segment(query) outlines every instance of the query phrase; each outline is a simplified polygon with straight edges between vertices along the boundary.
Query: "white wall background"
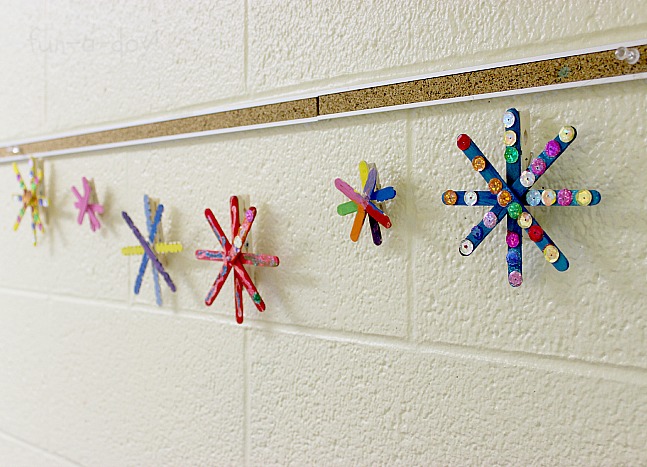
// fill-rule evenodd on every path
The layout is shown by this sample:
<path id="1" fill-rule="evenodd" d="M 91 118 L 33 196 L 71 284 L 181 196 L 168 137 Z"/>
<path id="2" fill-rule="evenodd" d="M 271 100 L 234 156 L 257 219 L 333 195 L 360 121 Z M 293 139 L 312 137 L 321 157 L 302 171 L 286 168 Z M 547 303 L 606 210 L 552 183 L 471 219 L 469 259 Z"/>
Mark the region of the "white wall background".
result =
<path id="1" fill-rule="evenodd" d="M 646 129 L 647 83 L 640 81 L 459 104 L 46 160 L 47 191 L 53 205 L 43 243 L 33 249 L 27 224 L 13 233 L 15 180 L 9 164 L 0 168 L 0 466 L 459 464 L 645 464 L 647 439 L 647 208 L 642 187 L 647 184 Z M 105 2 L 0 0 L 0 141 L 241 101 L 606 44 L 647 36 L 646 1 L 517 1 L 399 2 L 387 1 L 203 1 Z M 557 273 L 529 243 L 525 248 L 524 283 L 518 290 L 507 286 L 503 226 L 468 259 L 457 254 L 458 242 L 483 213 L 477 208 L 443 207 L 439 196 L 445 188 L 483 189 L 483 183 L 454 144 L 457 133 L 468 132 L 502 171 L 501 114 L 510 106 L 530 110 L 535 153 L 566 123 L 578 128 L 579 138 L 544 177 L 545 187 L 595 188 L 603 193 L 602 205 L 584 209 L 533 209 L 537 217 L 572 262 L 569 272 Z M 192 258 L 196 248 L 217 246 L 201 212 L 209 206 L 226 225 L 229 195 L 248 193 L 259 211 L 253 230 L 255 251 L 280 255 L 281 267 L 255 273 L 268 308 L 261 316 L 246 296 L 246 324 L 235 324 L 231 281 L 210 309 L 202 300 L 219 267 Z M 126 209 L 141 226 L 143 193 L 163 200 L 166 239 L 183 241 L 186 251 L 170 258 L 169 270 L 179 288 L 175 296 L 164 289 L 165 307 L 156 308 L 149 272 L 140 297 L 131 292 L 139 261 L 120 256 L 119 247 L 135 242 L 119 213 Z M 348 240 L 352 220 L 336 216 L 335 207 L 344 197 L 333 188 L 334 177 L 355 181 L 360 159 L 377 162 L 383 183 L 394 185 L 400 195 L 389 207 L 395 224 L 377 249 L 366 231 L 357 245 Z M 77 225 L 70 186 L 79 184 L 82 176 L 94 177 L 107 211 L 99 234 Z"/>

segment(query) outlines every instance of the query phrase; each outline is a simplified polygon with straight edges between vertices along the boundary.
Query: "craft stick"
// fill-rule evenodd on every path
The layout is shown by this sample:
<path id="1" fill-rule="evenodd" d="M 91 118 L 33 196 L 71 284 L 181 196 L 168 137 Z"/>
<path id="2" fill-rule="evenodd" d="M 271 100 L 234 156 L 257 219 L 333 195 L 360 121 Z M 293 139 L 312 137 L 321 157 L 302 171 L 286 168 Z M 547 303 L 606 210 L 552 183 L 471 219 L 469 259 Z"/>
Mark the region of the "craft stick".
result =
<path id="1" fill-rule="evenodd" d="M 369 223 L 371 231 L 373 242 L 376 246 L 377 246 L 381 245 L 382 241 L 382 237 L 380 228 L 379 224 L 374 218 L 369 216 Z"/>
<path id="2" fill-rule="evenodd" d="M 583 190 L 568 190 L 571 192 L 572 200 L 570 204 L 566 206 L 564 206 L 556 202 L 549 206 L 548 207 L 585 207 L 577 203 L 576 198 L 577 192 Z M 600 203 L 601 199 L 601 194 L 596 190 L 589 190 L 592 196 L 591 201 L 587 206 L 594 206 Z M 537 191 L 541 193 L 550 189 L 542 189 Z M 540 204 L 536 207 L 546 207 L 544 204 Z M 558 190 L 551 190 L 557 193 L 562 190 L 556 189 Z M 527 201 L 524 205 L 528 205 Z"/>
<path id="3" fill-rule="evenodd" d="M 156 233 L 163 211 L 163 205 L 158 206 L 155 215 L 155 222 L 151 221 L 150 200 L 148 195 L 144 195 L 144 208 L 147 228 L 148 230 L 149 242 L 153 244 Z M 139 294 L 148 262 L 150 258 L 147 254 L 143 254 L 137 277 L 135 282 L 134 293 Z M 153 271 L 153 277 L 157 284 L 159 284 L 159 279 Z M 144 250 L 146 253 L 146 249 L 142 243 Z"/>
<path id="4" fill-rule="evenodd" d="M 392 226 L 392 224 L 389 217 L 378 208 L 371 202 L 367 202 L 366 206 L 364 208 L 366 212 L 369 216 L 373 218 L 381 225 L 388 229 Z"/>
<path id="5" fill-rule="evenodd" d="M 460 135 L 459 139 L 463 137 L 469 138 L 470 145 L 465 149 L 461 149 L 459 145 L 459 147 L 468 159 L 472 162 L 475 157 L 480 156 L 484 158 L 486 162 L 486 167 L 482 171 L 478 172 L 484 179 L 488 184 L 492 178 L 497 178 L 502 181 L 504 180 L 499 174 L 498 172 L 474 142 L 466 135 Z"/>
<path id="6" fill-rule="evenodd" d="M 154 251 L 160 254 L 164 254 L 177 253 L 183 251 L 183 245 L 178 242 L 172 242 L 168 243 L 156 243 L 154 246 Z"/>
<path id="7" fill-rule="evenodd" d="M 275 267 L 279 265 L 279 259 L 277 256 L 258 254 L 244 252 L 241 253 L 242 263 L 251 265 L 255 266 L 268 267 Z"/>
<path id="8" fill-rule="evenodd" d="M 230 262 L 225 262 L 222 267 L 219 274 L 208 292 L 207 296 L 205 300 L 206 305 L 210 306 L 213 302 L 217 296 L 225 282 L 231 270 Z"/>
<path id="9" fill-rule="evenodd" d="M 225 261 L 226 257 L 225 252 L 221 251 L 207 250 L 196 250 L 195 256 L 198 260 L 217 261 Z"/>
<path id="10" fill-rule="evenodd" d="M 491 207 L 490 212 L 494 213 L 497 219 L 496 223 L 492 228 L 488 228 L 482 219 L 477 226 L 481 233 L 480 237 L 475 232 L 473 227 L 472 231 L 465 237 L 472 242 L 473 246 L 473 252 L 483 241 L 496 227 L 507 214 L 507 210 L 499 205 Z"/>
<path id="11" fill-rule="evenodd" d="M 515 219 L 510 216 L 506 216 L 507 224 L 507 232 L 506 236 L 507 252 L 506 259 L 508 274 L 508 281 L 511 286 L 516 287 L 520 286 L 523 278 L 522 274 L 523 270 L 522 243 L 522 230 Z M 515 134 L 515 140 L 512 145 L 508 145 L 509 141 L 505 144 L 516 152 L 517 158 L 512 162 L 506 159 L 506 185 L 511 186 L 519 179 L 521 172 L 521 163 L 523 156 L 521 126 L 521 117 L 519 113 L 516 109 L 512 108 L 507 110 L 514 118 L 514 123 L 505 129 L 511 131 Z"/>
<path id="12" fill-rule="evenodd" d="M 243 285 L 240 279 L 236 273 L 234 275 L 234 294 L 235 312 L 236 320 L 238 324 L 242 324 L 244 319 L 243 300 L 242 293 Z"/>
<path id="13" fill-rule="evenodd" d="M 256 208 L 252 206 L 245 214 L 245 220 L 240 227 L 237 236 L 232 240 L 233 250 L 233 256 L 237 255 L 241 250 L 244 246 L 245 242 L 255 218 L 257 212 Z M 239 238 L 241 244 L 237 245 L 235 238 Z"/>
<path id="14" fill-rule="evenodd" d="M 155 214 L 155 220 L 151 220 L 151 201 L 149 195 L 144 195 L 144 206 L 146 222 L 149 236 L 149 243 L 154 244 L 161 219 L 164 208 L 161 204 L 157 206 Z M 154 291 L 157 305 L 160 306 L 162 305 L 161 289 L 157 270 L 152 267 L 152 271 L 154 286 Z"/>
<path id="15" fill-rule="evenodd" d="M 536 185 L 539 180 L 546 172 L 550 167 L 565 151 L 576 138 L 577 136 L 577 131 L 572 127 L 574 134 L 570 142 L 562 142 L 558 134 L 552 141 L 558 144 L 560 149 L 556 156 L 550 157 L 546 155 L 546 150 L 543 151 L 530 162 L 530 164 L 526 170 L 532 171 L 531 167 L 534 160 L 539 159 L 543 160 L 545 164 L 545 168 L 543 172 L 539 174 L 535 174 L 535 181 L 534 185 Z M 526 192 L 533 187 L 524 187 L 519 179 L 512 185 L 513 190 L 521 196 L 525 197 Z"/>
<path id="16" fill-rule="evenodd" d="M 229 250 L 229 243 L 225 235 L 215 217 L 212 211 L 208 207 L 205 211 L 205 216 L 213 232 L 224 250 Z"/>
<path id="17" fill-rule="evenodd" d="M 238 262 L 234 262 L 234 268 L 242 284 L 247 291 L 249 295 L 254 303 L 257 309 L 261 312 L 265 310 L 266 306 L 259 293 L 252 281 L 248 273 L 243 266 L 243 265 Z"/>
<path id="18" fill-rule="evenodd" d="M 365 199 L 369 199 L 370 195 L 375 191 L 377 180 L 377 169 L 373 166 L 369 171 L 366 181 L 363 187 L 363 192 Z"/>
<path id="19" fill-rule="evenodd" d="M 237 323 L 242 325 L 244 312 L 242 294 L 242 284 L 237 274 L 234 271 L 234 292 L 235 314 Z M 230 209 L 232 240 L 235 239 L 239 232 L 240 228 L 240 222 L 239 201 L 237 196 L 232 196 L 230 199 Z"/>
<path id="20" fill-rule="evenodd" d="M 386 187 L 375 191 L 371 196 L 371 200 L 378 201 L 376 202 L 381 202 L 389 200 L 395 198 L 396 192 L 393 187 Z"/>
<path id="21" fill-rule="evenodd" d="M 240 220 L 239 205 L 239 201 L 237 196 L 230 196 L 230 216 L 231 230 L 232 240 L 237 235 L 240 228 Z"/>
<path id="22" fill-rule="evenodd" d="M 344 216 L 353 213 L 357 212 L 357 204 L 353 201 L 348 201 L 337 206 L 337 211 L 339 215 Z"/>
<path id="23" fill-rule="evenodd" d="M 77 223 L 81 226 L 87 205 L 87 199 L 81 196 L 76 187 L 72 186 L 71 189 L 73 193 L 79 201 L 74 205 L 79 209 L 79 213 L 77 217 Z"/>
<path id="24" fill-rule="evenodd" d="M 334 180 L 335 187 L 350 199 L 355 202 L 359 205 L 363 205 L 365 201 L 359 194 L 355 192 L 353 188 L 345 182 L 339 178 Z"/>
<path id="25" fill-rule="evenodd" d="M 21 190 L 26 190 L 26 186 L 16 163 L 13 163 L 12 167 L 15 174 Z"/>
<path id="26" fill-rule="evenodd" d="M 367 162 L 362 160 L 363 161 L 360 161 L 358 166 L 360 178 L 361 186 L 365 186 L 368 177 L 369 169 Z"/>
<path id="27" fill-rule="evenodd" d="M 498 204 L 497 200 L 497 196 L 493 194 L 489 191 L 474 191 L 477 195 L 477 200 L 474 206 L 493 206 Z M 468 206 L 465 200 L 465 194 L 470 191 L 452 190 L 446 190 L 449 191 L 454 191 L 457 196 L 457 201 L 453 204 L 456 206 Z M 444 198 L 445 191 L 441 196 L 442 202 L 446 205 L 448 204 Z"/>
<path id="28" fill-rule="evenodd" d="M 543 238 L 538 242 L 534 242 L 543 254 L 545 246 L 552 245 L 556 247 L 559 253 L 559 257 L 557 261 L 553 263 L 549 263 L 558 271 L 563 272 L 567 270 L 569 266 L 568 260 L 559 247 L 554 243 L 546 231 L 542 227 L 543 232 Z M 534 217 L 531 226 L 537 226 L 541 227 Z M 528 212 L 524 207 L 523 209 L 524 212 Z M 530 227 L 523 230 L 529 231 Z"/>
<path id="29" fill-rule="evenodd" d="M 358 205 L 357 212 L 355 216 L 353 225 L 350 233 L 350 237 L 353 242 L 357 242 L 366 216 L 366 212 L 363 207 Z"/>

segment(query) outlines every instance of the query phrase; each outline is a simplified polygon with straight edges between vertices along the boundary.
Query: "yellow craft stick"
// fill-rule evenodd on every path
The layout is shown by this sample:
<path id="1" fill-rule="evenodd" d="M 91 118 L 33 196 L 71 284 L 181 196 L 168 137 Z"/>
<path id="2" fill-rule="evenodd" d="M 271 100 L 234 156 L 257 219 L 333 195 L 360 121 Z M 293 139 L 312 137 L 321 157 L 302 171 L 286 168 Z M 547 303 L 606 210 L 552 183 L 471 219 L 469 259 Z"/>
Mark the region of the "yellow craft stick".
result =
<path id="1" fill-rule="evenodd" d="M 359 169 L 361 184 L 361 188 L 359 191 L 360 193 L 366 183 L 368 177 L 369 169 L 368 165 L 365 161 L 361 161 L 359 164 Z"/>
<path id="2" fill-rule="evenodd" d="M 155 251 L 160 254 L 177 253 L 182 251 L 183 247 L 181 243 L 173 242 L 171 243 L 156 243 L 154 246 Z"/>
<path id="3" fill-rule="evenodd" d="M 179 243 L 171 242 L 173 243 L 155 243 L 154 248 L 155 252 L 160 254 L 177 253 L 183 251 L 183 246 Z M 122 248 L 122 255 L 127 256 L 142 255 L 144 254 L 144 250 L 142 246 L 131 246 Z"/>

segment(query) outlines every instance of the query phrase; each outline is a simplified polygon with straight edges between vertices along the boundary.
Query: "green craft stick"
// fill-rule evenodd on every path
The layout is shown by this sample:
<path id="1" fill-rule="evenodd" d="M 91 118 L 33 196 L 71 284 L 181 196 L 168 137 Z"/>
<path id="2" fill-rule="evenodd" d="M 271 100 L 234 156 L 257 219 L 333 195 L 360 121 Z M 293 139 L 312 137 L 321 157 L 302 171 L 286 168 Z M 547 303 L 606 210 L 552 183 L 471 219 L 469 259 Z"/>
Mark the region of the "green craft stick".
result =
<path id="1" fill-rule="evenodd" d="M 339 215 L 344 216 L 353 213 L 357 212 L 357 204 L 353 201 L 348 201 L 337 206 L 337 211 Z"/>

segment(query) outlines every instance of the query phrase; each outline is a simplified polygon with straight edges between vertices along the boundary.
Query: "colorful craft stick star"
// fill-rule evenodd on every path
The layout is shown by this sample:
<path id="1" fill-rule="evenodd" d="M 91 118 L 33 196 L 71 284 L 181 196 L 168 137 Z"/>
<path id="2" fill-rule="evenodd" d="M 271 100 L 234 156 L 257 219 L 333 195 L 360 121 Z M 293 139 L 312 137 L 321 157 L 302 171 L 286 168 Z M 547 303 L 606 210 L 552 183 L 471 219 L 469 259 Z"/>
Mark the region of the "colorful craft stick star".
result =
<path id="1" fill-rule="evenodd" d="M 265 304 L 251 278 L 243 265 L 250 265 L 266 267 L 275 267 L 279 265 L 279 258 L 275 256 L 255 254 L 242 251 L 256 215 L 256 208 L 252 207 L 246 212 L 244 222 L 240 224 L 239 205 L 238 196 L 231 196 L 230 205 L 232 240 L 231 245 L 210 208 L 205 210 L 205 217 L 224 251 L 202 250 L 196 250 L 195 255 L 198 260 L 202 260 L 224 262 L 221 270 L 207 294 L 205 303 L 208 307 L 214 302 L 231 271 L 234 271 L 234 288 L 236 320 L 239 324 L 243 322 L 243 311 L 242 290 L 243 286 L 260 312 L 265 311 Z"/>
<path id="2" fill-rule="evenodd" d="M 137 255 L 142 255 L 140 266 L 136 279 L 134 289 L 134 294 L 139 294 L 146 269 L 149 261 L 152 263 L 152 269 L 157 306 L 162 306 L 162 299 L 158 273 L 162 276 L 172 292 L 176 292 L 176 287 L 170 276 L 165 270 L 161 260 L 157 257 L 156 253 L 160 254 L 177 253 L 182 251 L 182 246 L 179 242 L 165 243 L 162 238 L 161 218 L 164 210 L 164 206 L 152 200 L 146 194 L 144 197 L 144 205 L 148 234 L 148 240 L 143 236 L 130 217 L 126 212 L 122 212 L 122 216 L 129 227 L 139 242 L 138 246 L 122 248 L 122 254 L 126 256 Z M 155 209 L 154 217 L 152 215 L 152 204 Z"/>
<path id="3" fill-rule="evenodd" d="M 338 215 L 344 216 L 352 213 L 356 213 L 350 236 L 352 241 L 357 242 L 365 220 L 368 215 L 374 244 L 379 246 L 382 242 L 381 225 L 388 229 L 392 225 L 390 219 L 383 211 L 382 202 L 392 199 L 397 195 L 393 187 L 379 188 L 378 173 L 374 164 L 369 165 L 365 161 L 361 161 L 359 165 L 360 177 L 363 189 L 361 194 L 357 192 L 348 184 L 339 178 L 335 180 L 335 187 L 351 200 L 337 206 Z"/>
<path id="4" fill-rule="evenodd" d="M 104 210 L 103 206 L 96 202 L 96 194 L 94 190 L 94 185 L 85 178 L 87 177 L 82 177 L 83 189 L 83 195 L 80 195 L 76 187 L 72 185 L 71 189 L 77 200 L 74 205 L 79 211 L 77 218 L 78 225 L 82 225 L 83 219 L 86 214 L 89 220 L 91 230 L 94 232 L 102 226 L 96 216 L 98 214 L 103 214 Z"/>
<path id="5" fill-rule="evenodd" d="M 44 233 L 44 228 L 40 213 L 40 208 L 48 208 L 48 202 L 46 198 L 42 196 L 42 191 L 44 180 L 43 170 L 38 166 L 38 162 L 31 158 L 29 159 L 30 177 L 29 187 L 26 185 L 16 163 L 13 164 L 13 169 L 20 187 L 22 194 L 14 195 L 14 199 L 22 204 L 15 223 L 13 227 L 14 231 L 18 229 L 27 209 L 31 209 L 31 226 L 34 238 L 34 246 L 37 245 L 37 229 Z"/>
<path id="6" fill-rule="evenodd" d="M 537 157 L 533 158 L 525 171 L 521 172 L 522 138 L 519 112 L 513 108 L 504 113 L 503 122 L 506 130 L 504 135 L 506 167 L 506 181 L 502 178 L 476 145 L 467 135 L 463 134 L 458 137 L 457 144 L 470 161 L 474 169 L 479 172 L 488 184 L 489 191 L 459 191 L 449 190 L 443 193 L 442 200 L 445 205 L 492 206 L 479 224 L 472 228 L 470 233 L 460 244 L 459 250 L 462 256 L 469 256 L 496 226 L 506 217 L 508 230 L 506 241 L 508 248 L 506 259 L 508 266 L 508 280 L 511 286 L 518 287 L 522 282 L 522 229 L 526 231 L 529 237 L 542 252 L 546 260 L 559 271 L 566 271 L 569 266 L 568 260 L 529 212 L 525 206 L 596 206 L 601 200 L 600 192 L 593 190 L 574 190 L 562 189 L 557 191 L 550 189 L 537 190 L 531 188 L 546 171 L 570 145 L 578 135 L 574 127 L 564 126 L 556 137 L 547 143 L 544 150 Z"/>

